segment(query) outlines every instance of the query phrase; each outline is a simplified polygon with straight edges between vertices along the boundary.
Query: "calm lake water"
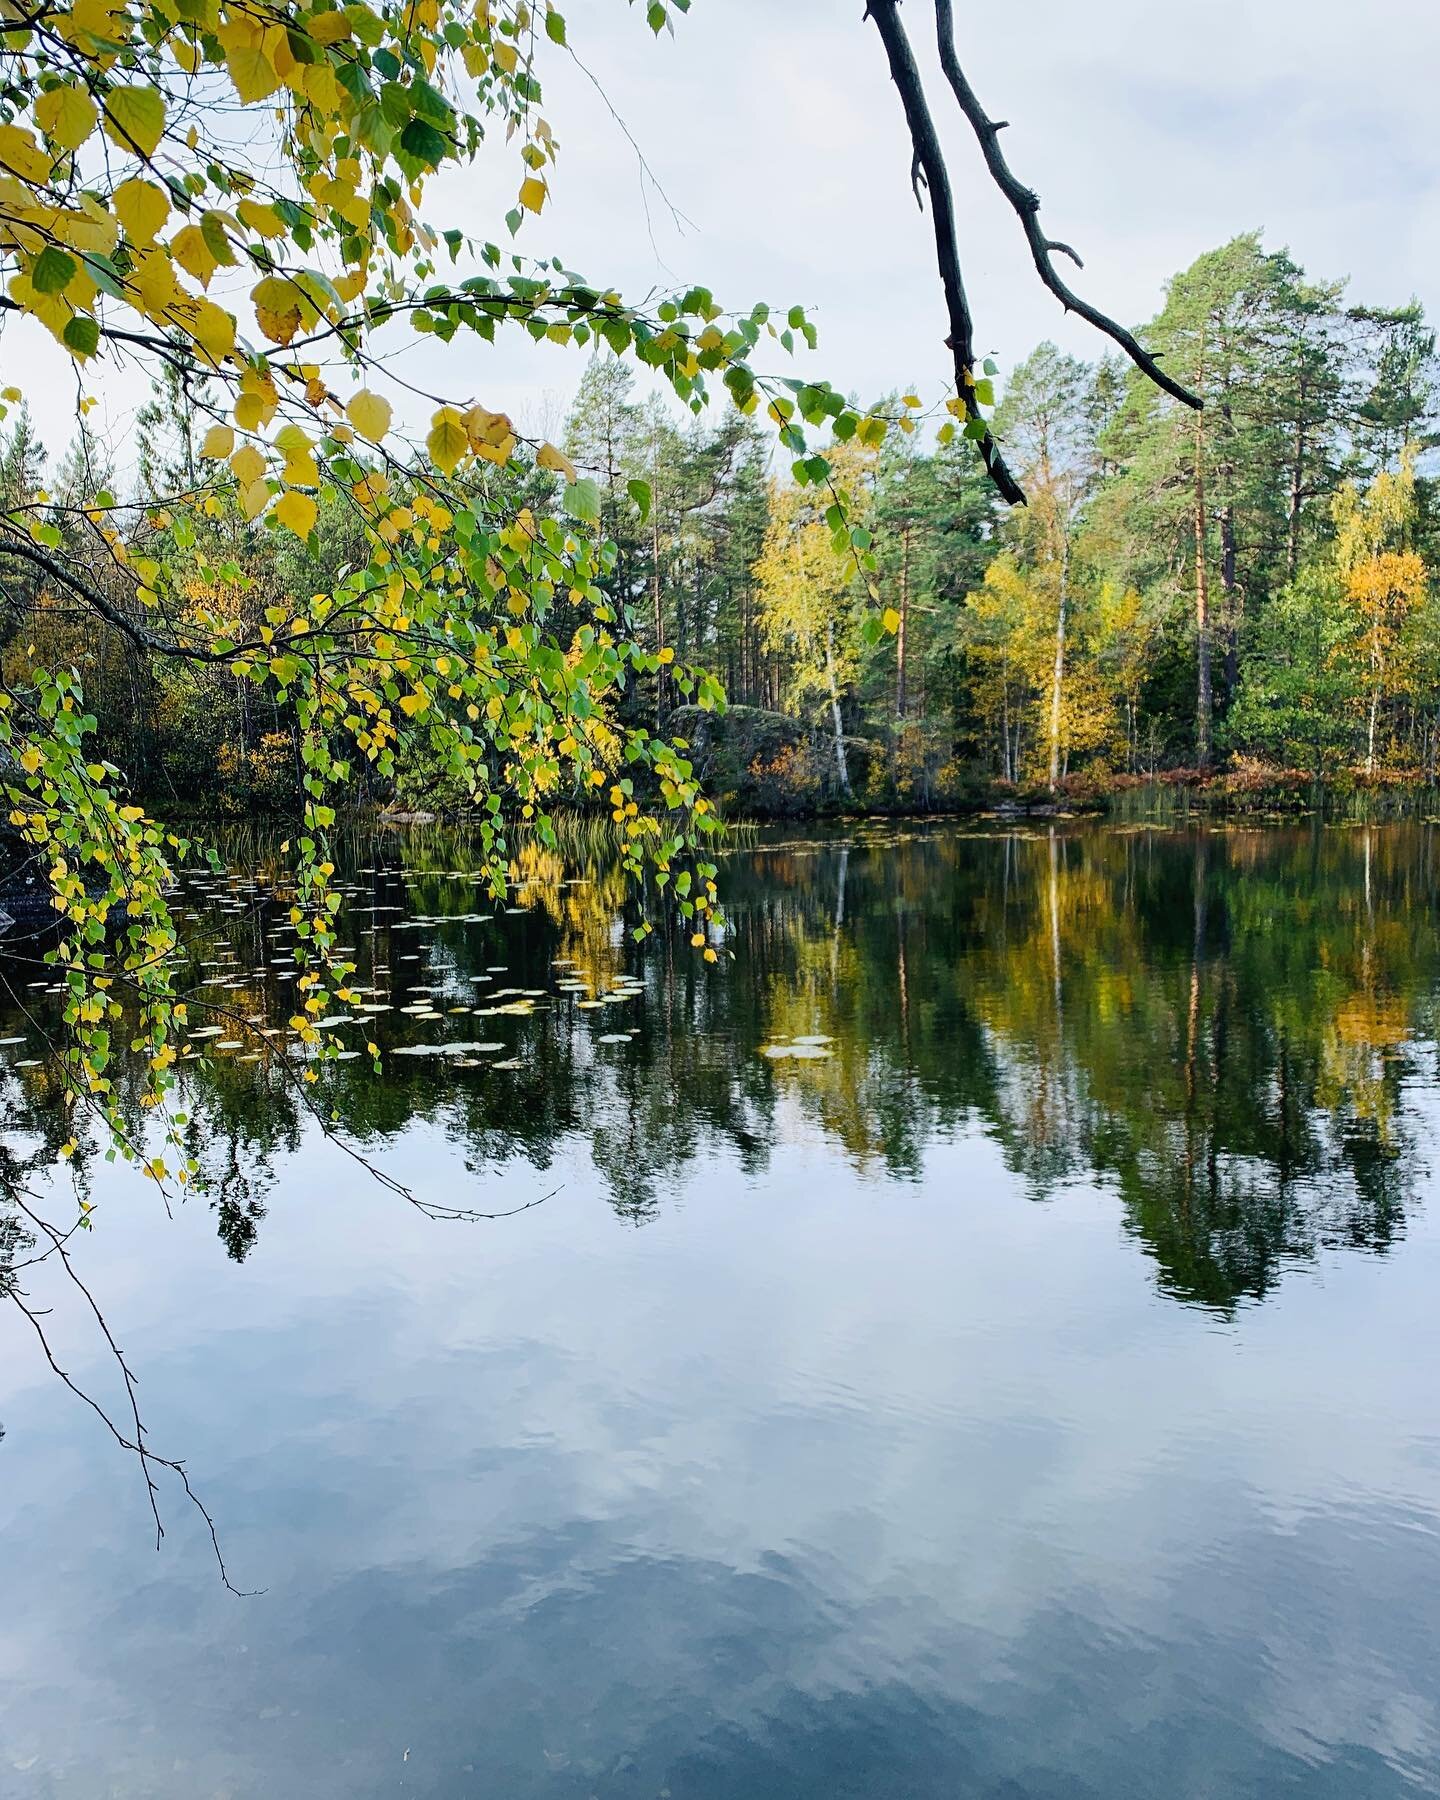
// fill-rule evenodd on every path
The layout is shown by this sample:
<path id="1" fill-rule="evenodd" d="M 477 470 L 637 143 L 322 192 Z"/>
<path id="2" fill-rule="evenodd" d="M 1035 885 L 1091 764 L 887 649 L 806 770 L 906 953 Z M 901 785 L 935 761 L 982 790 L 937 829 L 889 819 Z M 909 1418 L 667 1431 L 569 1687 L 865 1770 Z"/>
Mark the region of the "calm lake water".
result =
<path id="1" fill-rule="evenodd" d="M 620 880 L 599 867 L 572 886 L 537 852 L 508 911 L 478 894 L 463 845 L 437 840 L 359 846 L 348 901 L 369 1014 L 330 1029 L 398 1051 L 378 1082 L 363 1057 L 327 1067 L 315 1093 L 362 1153 L 434 1205 L 524 1213 L 486 1224 L 430 1221 L 327 1141 L 246 1032 L 196 1039 L 185 1082 L 212 1190 L 167 1217 L 153 1188 L 101 1160 L 81 1158 L 98 1225 L 76 1257 L 138 1375 L 154 1448 L 186 1458 L 245 1599 L 224 1591 L 200 1520 L 162 1479 L 167 1541 L 157 1556 L 139 1471 L 46 1368 L 18 1310 L 0 1305 L 0 1788 L 7 1800 L 426 1797 L 430 1800 L 767 1800 L 1437 1795 L 1440 1791 L 1440 1302 L 1437 838 L 1433 829 L 1049 830 L 1032 824 L 764 840 L 724 859 L 733 959 L 708 970 L 681 941 L 630 942 Z M 178 896 L 199 991 L 246 1019 L 284 1022 L 293 978 L 277 869 L 260 856 L 229 880 L 191 879 Z M 39 1176 L 63 1136 L 31 1024 L 10 1007 L 0 1052 L 9 1172 Z M 114 1403 L 115 1374 L 74 1296 L 49 1266 L 21 1274 L 67 1368 Z M 10 967 L 25 1013 L 44 1018 L 43 970 Z"/>

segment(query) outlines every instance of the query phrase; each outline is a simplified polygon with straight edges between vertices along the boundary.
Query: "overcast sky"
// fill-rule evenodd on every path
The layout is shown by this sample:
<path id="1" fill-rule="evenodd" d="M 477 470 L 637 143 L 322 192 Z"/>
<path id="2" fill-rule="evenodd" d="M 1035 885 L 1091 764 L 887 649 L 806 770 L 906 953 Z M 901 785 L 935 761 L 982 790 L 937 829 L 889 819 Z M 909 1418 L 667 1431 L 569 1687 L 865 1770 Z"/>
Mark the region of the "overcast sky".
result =
<path id="1" fill-rule="evenodd" d="M 1156 311 L 1167 275 L 1240 230 L 1262 228 L 1317 276 L 1351 275 L 1354 298 L 1389 304 L 1417 295 L 1440 318 L 1440 145 L 1434 87 L 1440 60 L 1438 0 L 1090 0 L 1030 0 L 1001 7 L 957 0 L 960 53 L 988 111 L 1011 122 L 1006 149 L 1017 174 L 1041 193 L 1047 227 L 1086 257 L 1076 286 L 1127 323 Z M 680 232 L 590 80 L 558 51 L 545 71 L 546 112 L 562 144 L 552 206 L 522 233 L 522 246 L 635 296 L 699 280 L 737 309 L 759 298 L 811 306 L 822 336 L 814 371 L 865 397 L 914 382 L 933 396 L 945 379 L 944 325 L 929 228 L 910 197 L 908 139 L 874 26 L 863 22 L 861 0 L 695 0 L 673 39 L 652 40 L 638 8 L 612 0 L 566 0 L 571 41 L 690 226 Z M 990 188 L 975 143 L 936 77 L 931 98 L 951 160 L 966 270 L 981 345 L 1008 367 L 1046 334 L 1087 355 L 1099 345 L 1038 287 L 1016 220 Z M 449 350 L 393 332 L 378 343 L 405 378 L 512 411 L 528 431 L 556 430 L 582 365 L 576 352 L 534 347 L 519 335 L 492 347 L 461 339 Z M 21 379 L 51 449 L 62 448 L 73 417 L 74 381 L 61 354 L 14 329 L 3 339 L 7 381 Z M 516 186 L 514 154 L 495 145 L 478 168 L 432 187 L 429 216 L 492 236 Z M 124 456 L 137 387 L 91 374 L 100 422 Z M 910 0 L 905 19 L 929 65 L 928 4 Z"/>

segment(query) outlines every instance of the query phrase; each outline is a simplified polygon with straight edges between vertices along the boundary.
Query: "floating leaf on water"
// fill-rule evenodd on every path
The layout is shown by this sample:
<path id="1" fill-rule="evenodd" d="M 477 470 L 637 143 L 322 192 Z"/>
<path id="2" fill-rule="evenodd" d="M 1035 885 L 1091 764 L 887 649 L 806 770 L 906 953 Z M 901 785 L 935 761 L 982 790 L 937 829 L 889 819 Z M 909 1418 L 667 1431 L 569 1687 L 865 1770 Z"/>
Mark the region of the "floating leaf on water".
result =
<path id="1" fill-rule="evenodd" d="M 599 1036 L 596 1040 L 600 1045 L 611 1045 L 630 1041 L 630 1033 L 608 1033 Z"/>

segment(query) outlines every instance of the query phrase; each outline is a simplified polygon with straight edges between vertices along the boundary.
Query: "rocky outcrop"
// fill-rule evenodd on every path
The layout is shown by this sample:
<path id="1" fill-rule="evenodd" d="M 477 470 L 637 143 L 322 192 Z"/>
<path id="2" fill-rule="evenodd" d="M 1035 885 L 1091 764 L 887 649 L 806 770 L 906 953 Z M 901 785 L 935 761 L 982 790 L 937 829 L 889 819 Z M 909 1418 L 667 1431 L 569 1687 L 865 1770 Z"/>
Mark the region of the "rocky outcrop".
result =
<path id="1" fill-rule="evenodd" d="M 844 742 L 852 795 L 847 797 L 841 788 L 832 736 L 799 718 L 754 707 L 733 704 L 722 714 L 693 707 L 681 707 L 666 720 L 666 736 L 683 740 L 705 789 L 725 811 L 752 816 L 794 816 L 841 809 L 854 803 L 866 791 L 872 768 L 884 754 L 880 746 L 865 738 L 847 737 Z"/>

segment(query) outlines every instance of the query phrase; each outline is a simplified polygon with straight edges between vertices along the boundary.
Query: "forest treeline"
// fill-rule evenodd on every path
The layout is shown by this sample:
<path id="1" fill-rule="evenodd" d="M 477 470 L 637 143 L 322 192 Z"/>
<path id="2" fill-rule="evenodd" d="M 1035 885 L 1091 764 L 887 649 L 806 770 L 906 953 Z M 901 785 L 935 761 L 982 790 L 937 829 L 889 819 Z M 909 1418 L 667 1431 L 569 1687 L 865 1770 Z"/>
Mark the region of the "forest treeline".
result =
<path id="1" fill-rule="evenodd" d="M 614 545 L 608 592 L 642 644 L 668 660 L 629 691 L 623 706 L 691 742 L 713 792 L 733 810 L 795 813 L 835 806 L 950 808 L 999 794 L 1098 793 L 1126 781 L 1167 776 L 1308 798 L 1319 784 L 1433 784 L 1440 747 L 1440 637 L 1434 576 L 1440 548 L 1429 453 L 1440 441 L 1436 341 L 1419 305 L 1359 306 L 1342 280 L 1317 280 L 1252 233 L 1203 256 L 1170 283 L 1163 309 L 1140 334 L 1171 374 L 1205 396 L 1203 414 L 1179 406 L 1118 358 L 1086 363 L 1044 343 L 1008 374 L 995 426 L 1027 488 L 1028 506 L 1005 510 L 963 438 L 938 446 L 924 421 L 871 447 L 854 438 L 829 452 L 877 571 L 867 578 L 835 553 L 825 491 L 790 483 L 753 419 L 681 420 L 609 354 L 589 362 L 566 427 L 565 452 L 599 491 L 599 529 Z M 9 585 L 2 674 L 21 682 L 30 658 L 79 667 L 101 744 L 143 793 L 240 812 L 285 807 L 297 792 L 294 732 L 285 704 L 216 666 L 164 665 L 49 592 Z M 136 531 L 185 556 L 197 609 L 223 595 L 259 628 L 277 596 L 320 588 L 365 554 L 352 513 L 323 501 L 310 549 L 213 499 L 202 517 L 145 510 Z M 80 509 L 118 482 L 88 430 L 51 464 L 21 412 L 4 442 L 0 479 L 8 507 L 49 493 L 55 546 L 63 552 Z M 141 415 L 134 454 L 141 499 L 200 487 L 209 397 L 173 382 Z M 558 506 L 557 477 L 520 457 L 467 478 L 476 513 L 509 520 Z M 716 674 L 731 702 L 724 717 L 701 714 L 669 672 L 668 657 Z M 444 799 L 445 781 L 417 750 L 401 774 L 401 795 Z M 893 395 L 888 410 L 921 419 L 915 395 Z M 877 597 L 891 631 L 874 631 Z M 415 511 L 434 504 L 416 481 Z"/>

